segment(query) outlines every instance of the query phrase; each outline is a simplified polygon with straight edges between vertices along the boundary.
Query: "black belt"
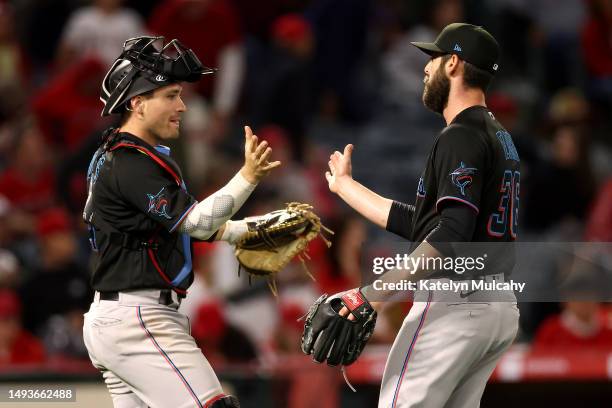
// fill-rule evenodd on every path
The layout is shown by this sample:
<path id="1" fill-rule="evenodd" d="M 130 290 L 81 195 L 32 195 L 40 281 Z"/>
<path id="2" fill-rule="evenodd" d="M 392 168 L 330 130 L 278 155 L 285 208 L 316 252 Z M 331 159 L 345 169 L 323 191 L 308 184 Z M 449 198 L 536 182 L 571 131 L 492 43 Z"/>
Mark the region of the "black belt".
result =
<path id="1" fill-rule="evenodd" d="M 174 303 L 172 296 L 172 291 L 168 289 L 162 289 L 159 296 L 158 303 L 162 305 L 168 306 Z M 100 300 L 111 301 L 119 301 L 119 291 L 101 291 L 99 297 Z M 180 303 L 180 298 L 179 301 Z"/>

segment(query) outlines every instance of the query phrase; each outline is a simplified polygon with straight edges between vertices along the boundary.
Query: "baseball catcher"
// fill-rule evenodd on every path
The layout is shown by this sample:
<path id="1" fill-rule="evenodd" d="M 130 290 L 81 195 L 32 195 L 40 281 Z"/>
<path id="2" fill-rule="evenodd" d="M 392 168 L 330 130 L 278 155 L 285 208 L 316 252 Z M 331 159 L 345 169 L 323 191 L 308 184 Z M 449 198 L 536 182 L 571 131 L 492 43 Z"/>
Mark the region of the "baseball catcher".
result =
<path id="1" fill-rule="evenodd" d="M 194 82 L 215 70 L 204 66 L 193 52 L 175 39 L 167 42 L 164 37 L 144 36 L 125 40 L 123 51 L 109 70 L 101 85 L 102 116 L 114 114 L 121 116 L 119 128 L 104 131 L 102 144 L 91 159 L 88 174 L 88 197 L 83 215 L 89 229 L 93 260 L 92 285 L 96 292 L 89 311 L 84 316 L 83 338 L 93 365 L 102 372 L 115 408 L 136 407 L 187 407 L 236 408 L 240 406 L 237 398 L 226 394 L 214 371 L 191 335 L 189 319 L 178 309 L 193 281 L 192 243 L 196 241 L 223 241 L 232 243 L 247 230 L 245 222 L 230 220 L 246 201 L 261 180 L 282 163 L 268 161 L 273 151 L 266 141 L 260 141 L 249 127 L 245 126 L 244 165 L 227 184 L 200 202 L 190 193 L 179 166 L 173 159 L 167 142 L 179 138 L 182 116 L 187 108 L 182 98 L 183 82 Z"/>

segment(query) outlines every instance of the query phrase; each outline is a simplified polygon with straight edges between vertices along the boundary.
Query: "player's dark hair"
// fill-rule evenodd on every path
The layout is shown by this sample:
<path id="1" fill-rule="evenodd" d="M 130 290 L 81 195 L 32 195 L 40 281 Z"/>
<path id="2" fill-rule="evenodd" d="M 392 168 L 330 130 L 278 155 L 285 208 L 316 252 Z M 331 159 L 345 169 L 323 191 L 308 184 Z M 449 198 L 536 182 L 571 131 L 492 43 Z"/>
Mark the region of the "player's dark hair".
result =
<path id="1" fill-rule="evenodd" d="M 464 60 L 464 72 L 463 77 L 465 85 L 470 88 L 478 88 L 485 92 L 486 92 L 493 78 L 492 74 Z"/>
<path id="2" fill-rule="evenodd" d="M 452 57 L 452 54 L 445 54 L 441 55 L 441 61 L 440 66 L 444 66 L 448 60 Z"/>

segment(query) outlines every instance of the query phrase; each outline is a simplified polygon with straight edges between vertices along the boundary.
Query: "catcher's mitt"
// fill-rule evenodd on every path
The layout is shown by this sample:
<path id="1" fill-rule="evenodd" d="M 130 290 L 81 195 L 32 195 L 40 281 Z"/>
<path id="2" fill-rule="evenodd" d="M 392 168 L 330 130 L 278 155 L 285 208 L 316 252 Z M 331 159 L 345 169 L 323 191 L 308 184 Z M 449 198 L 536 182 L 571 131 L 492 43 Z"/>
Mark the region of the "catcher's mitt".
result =
<path id="1" fill-rule="evenodd" d="M 312 354 L 313 360 L 320 363 L 326 361 L 329 366 L 342 365 L 350 365 L 358 358 L 373 333 L 376 322 L 377 314 L 358 288 L 329 297 L 323 294 L 311 307 L 307 315 L 301 342 L 302 351 L 308 355 Z M 346 317 L 340 316 L 339 313 L 343 306 L 347 308 L 356 319 L 351 321 Z"/>
<path id="2" fill-rule="evenodd" d="M 319 236 L 324 240 L 327 246 L 331 247 L 331 242 L 323 235 L 323 231 L 332 234 L 334 233 L 322 224 L 319 217 L 314 213 L 311 204 L 294 203 L 288 203 L 284 209 L 271 212 L 262 216 L 245 218 L 249 230 L 240 239 L 236 245 L 235 254 L 242 270 L 243 269 L 251 275 L 268 277 L 269 286 L 273 293 L 277 294 L 275 279 L 275 274 L 281 270 L 297 255 L 308 274 L 312 278 L 305 265 L 304 258 L 310 259 L 306 252 L 308 243 Z"/>

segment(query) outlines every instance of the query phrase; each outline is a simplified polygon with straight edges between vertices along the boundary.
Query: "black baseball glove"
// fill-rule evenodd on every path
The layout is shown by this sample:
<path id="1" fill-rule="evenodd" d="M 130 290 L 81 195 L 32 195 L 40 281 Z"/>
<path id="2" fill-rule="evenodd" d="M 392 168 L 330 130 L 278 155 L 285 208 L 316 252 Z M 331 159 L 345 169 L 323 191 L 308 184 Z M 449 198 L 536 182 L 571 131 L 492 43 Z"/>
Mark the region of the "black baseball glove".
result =
<path id="1" fill-rule="evenodd" d="M 377 316 L 376 312 L 365 298 L 359 289 L 354 289 L 349 291 L 337 294 L 330 297 L 326 294 L 322 295 L 310 308 L 306 318 L 301 344 L 302 351 L 308 355 L 312 355 L 314 361 L 321 363 L 325 361 L 331 366 L 352 364 L 360 355 L 371 336 L 374 330 Z M 356 320 L 351 320 L 338 314 L 344 305 L 354 316 Z"/>

